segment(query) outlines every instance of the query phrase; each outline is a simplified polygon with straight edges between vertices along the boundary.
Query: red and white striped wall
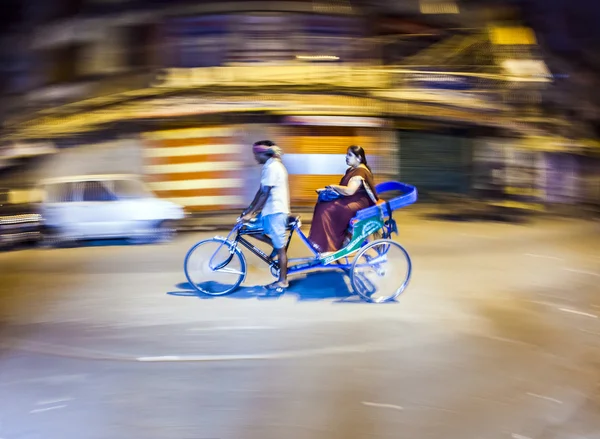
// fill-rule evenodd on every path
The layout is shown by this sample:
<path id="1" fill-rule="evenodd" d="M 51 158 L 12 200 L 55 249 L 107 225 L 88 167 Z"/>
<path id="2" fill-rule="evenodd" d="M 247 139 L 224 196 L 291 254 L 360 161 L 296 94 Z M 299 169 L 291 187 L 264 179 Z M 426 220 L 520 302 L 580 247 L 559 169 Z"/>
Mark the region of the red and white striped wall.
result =
<path id="1" fill-rule="evenodd" d="M 234 127 L 222 126 L 167 130 L 145 133 L 144 166 L 145 177 L 150 187 L 159 197 L 171 200 L 183 206 L 189 211 L 200 211 L 238 208 L 244 206 L 244 181 L 241 176 L 244 166 L 242 150 L 243 146 L 239 144 Z"/>

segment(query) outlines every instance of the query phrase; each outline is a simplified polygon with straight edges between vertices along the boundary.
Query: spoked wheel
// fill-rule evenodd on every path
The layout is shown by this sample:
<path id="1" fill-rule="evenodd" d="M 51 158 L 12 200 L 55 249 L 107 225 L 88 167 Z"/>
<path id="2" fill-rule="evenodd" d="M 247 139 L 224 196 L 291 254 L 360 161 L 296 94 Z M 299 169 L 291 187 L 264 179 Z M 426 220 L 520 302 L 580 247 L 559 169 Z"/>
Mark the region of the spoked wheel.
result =
<path id="1" fill-rule="evenodd" d="M 406 250 L 399 244 L 394 241 L 386 239 L 381 239 L 368 244 L 359 251 L 353 263 L 350 275 L 351 284 L 354 291 L 367 301 L 377 303 L 392 301 L 401 294 L 409 283 L 412 267 L 411 260 Z"/>
<path id="2" fill-rule="evenodd" d="M 187 280 L 193 288 L 202 293 L 210 295 L 223 295 L 233 292 L 243 282 L 247 271 L 245 259 L 240 250 L 234 247 L 233 243 L 223 238 L 213 238 L 199 242 L 190 249 L 185 258 L 184 269 Z"/>

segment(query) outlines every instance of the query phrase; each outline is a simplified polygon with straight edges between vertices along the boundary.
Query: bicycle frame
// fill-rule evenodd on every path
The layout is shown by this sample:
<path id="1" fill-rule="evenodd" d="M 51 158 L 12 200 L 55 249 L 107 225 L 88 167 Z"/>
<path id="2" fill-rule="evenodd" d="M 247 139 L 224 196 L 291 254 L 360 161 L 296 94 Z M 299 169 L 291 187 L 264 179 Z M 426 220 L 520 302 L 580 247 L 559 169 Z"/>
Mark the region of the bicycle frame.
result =
<path id="1" fill-rule="evenodd" d="M 323 262 L 318 258 L 318 254 L 313 248 L 305 234 L 302 232 L 299 218 L 293 224 L 291 229 L 289 229 L 289 234 L 285 248 L 287 252 L 294 233 L 298 235 L 305 245 L 311 252 L 313 256 L 311 257 L 288 259 L 288 275 L 295 274 L 319 267 Z M 247 240 L 244 236 L 254 236 L 258 235 L 265 236 L 263 229 L 242 231 L 242 225 L 236 225 L 226 239 L 234 243 L 234 247 L 240 244 L 272 268 L 279 269 L 278 262 L 272 259 L 264 252 L 252 243 Z M 340 265 L 330 268 L 337 268 L 350 269 L 350 263 L 342 266 Z M 231 241 L 230 237 L 235 232 L 235 238 Z M 294 263 L 298 263 L 295 265 L 289 265 Z"/>
<path id="2" fill-rule="evenodd" d="M 293 222 L 285 247 L 287 252 L 294 232 L 299 236 L 305 245 L 312 253 L 313 257 L 295 258 L 288 260 L 288 276 L 315 269 L 326 270 L 338 270 L 347 271 L 351 269 L 352 265 L 349 261 L 349 255 L 361 249 L 369 235 L 387 227 L 382 218 L 370 218 L 358 222 L 354 228 L 353 238 L 345 247 L 334 253 L 321 259 L 301 229 L 301 224 L 299 218 Z M 247 240 L 244 236 L 265 236 L 263 229 L 243 230 L 243 224 L 239 223 L 232 230 L 225 239 L 233 244 L 231 250 L 232 256 L 239 243 L 272 268 L 279 270 L 278 262 L 269 257 L 265 252 Z M 221 263 L 216 269 L 229 263 L 228 260 Z M 340 262 L 345 258 L 345 263 Z M 235 232 L 235 238 L 231 238 Z M 337 263 L 330 266 L 333 262 Z"/>

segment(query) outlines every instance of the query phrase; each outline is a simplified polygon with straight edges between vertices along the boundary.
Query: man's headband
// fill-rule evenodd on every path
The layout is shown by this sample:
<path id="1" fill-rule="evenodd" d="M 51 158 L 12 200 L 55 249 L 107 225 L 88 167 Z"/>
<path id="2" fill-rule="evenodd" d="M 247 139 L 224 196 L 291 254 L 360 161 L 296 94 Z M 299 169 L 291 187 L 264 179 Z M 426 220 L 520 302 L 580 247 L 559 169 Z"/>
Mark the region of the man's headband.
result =
<path id="1" fill-rule="evenodd" d="M 282 155 L 282 149 L 275 145 L 271 146 L 270 146 L 259 144 L 257 145 L 253 145 L 252 149 L 254 154 L 267 153 L 273 153 L 273 154 L 278 156 Z"/>

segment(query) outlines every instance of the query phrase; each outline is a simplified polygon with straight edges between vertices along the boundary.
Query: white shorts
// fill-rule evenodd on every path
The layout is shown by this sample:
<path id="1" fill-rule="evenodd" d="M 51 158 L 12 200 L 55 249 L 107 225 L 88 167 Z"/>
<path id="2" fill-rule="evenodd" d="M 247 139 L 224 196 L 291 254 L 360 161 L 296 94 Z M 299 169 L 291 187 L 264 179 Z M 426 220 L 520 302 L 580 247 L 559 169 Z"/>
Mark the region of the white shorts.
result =
<path id="1" fill-rule="evenodd" d="M 288 214 L 284 213 L 276 213 L 268 215 L 262 217 L 262 223 L 265 234 L 268 235 L 273 243 L 273 247 L 278 250 L 284 248 L 287 242 L 287 230 Z"/>

